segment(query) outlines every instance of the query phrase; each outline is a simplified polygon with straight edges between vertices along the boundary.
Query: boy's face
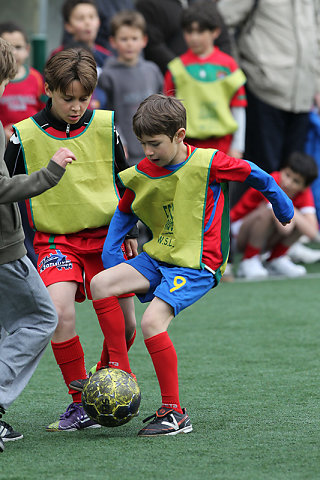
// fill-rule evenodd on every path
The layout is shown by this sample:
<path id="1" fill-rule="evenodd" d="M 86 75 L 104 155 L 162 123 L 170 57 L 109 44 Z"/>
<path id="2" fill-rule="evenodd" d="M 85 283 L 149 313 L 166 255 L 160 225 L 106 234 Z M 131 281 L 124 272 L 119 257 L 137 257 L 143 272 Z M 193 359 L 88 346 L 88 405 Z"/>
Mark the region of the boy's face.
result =
<path id="1" fill-rule="evenodd" d="M 92 95 L 87 95 L 82 85 L 78 80 L 73 80 L 67 88 L 66 94 L 64 94 L 59 90 L 50 91 L 47 83 L 45 83 L 45 89 L 46 95 L 52 99 L 52 104 L 51 113 L 58 119 L 70 124 L 76 124 L 84 114 L 88 107 Z"/>
<path id="2" fill-rule="evenodd" d="M 110 38 L 110 43 L 112 47 L 116 50 L 118 55 L 118 59 L 126 63 L 130 64 L 134 64 L 138 59 L 141 52 L 146 45 L 147 41 L 147 38 L 139 28 L 123 25 L 117 31 L 115 36 Z"/>
<path id="3" fill-rule="evenodd" d="M 18 31 L 13 32 L 5 32 L 0 36 L 14 47 L 14 54 L 17 65 L 19 67 L 25 64 L 26 61 L 29 56 L 30 50 L 30 45 L 26 43 L 25 39 L 22 33 Z"/>
<path id="4" fill-rule="evenodd" d="M 164 167 L 171 165 L 175 165 L 184 161 L 186 154 L 184 147 L 183 141 L 185 137 L 185 128 L 180 128 L 176 133 L 172 140 L 166 134 L 162 134 L 151 136 L 144 135 L 139 140 L 146 156 L 155 166 Z"/>
<path id="5" fill-rule="evenodd" d="M 289 167 L 286 167 L 280 170 L 280 186 L 291 199 L 306 188 L 305 178 L 300 174 L 295 172 Z"/>
<path id="6" fill-rule="evenodd" d="M 0 98 L 3 94 L 6 86 L 9 82 L 9 79 L 7 79 L 3 80 L 0 84 Z"/>
<path id="7" fill-rule="evenodd" d="M 215 39 L 220 35 L 220 29 L 216 29 L 212 31 L 207 29 L 201 31 L 198 22 L 193 22 L 188 30 L 184 30 L 183 32 L 186 43 L 189 49 L 191 49 L 194 54 L 198 56 L 208 56 L 212 52 Z"/>
<path id="8" fill-rule="evenodd" d="M 94 45 L 100 24 L 100 19 L 98 13 L 96 9 L 93 5 L 89 4 L 78 4 L 72 11 L 69 20 L 65 25 L 66 30 L 73 36 L 74 41 L 78 42 L 82 42 L 90 46 Z"/>

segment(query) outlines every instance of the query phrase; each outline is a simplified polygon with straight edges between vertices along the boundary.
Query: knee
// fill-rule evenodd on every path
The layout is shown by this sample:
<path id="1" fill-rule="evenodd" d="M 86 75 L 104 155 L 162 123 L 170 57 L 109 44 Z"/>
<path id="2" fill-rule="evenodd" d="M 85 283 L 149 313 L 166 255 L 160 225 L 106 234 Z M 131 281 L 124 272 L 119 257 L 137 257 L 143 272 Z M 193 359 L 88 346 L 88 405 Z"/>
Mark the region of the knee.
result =
<path id="1" fill-rule="evenodd" d="M 154 315 L 152 315 L 148 314 L 148 311 L 146 311 L 142 318 L 141 323 L 141 328 L 144 338 L 149 338 L 159 333 L 159 326 L 157 320 Z"/>
<path id="2" fill-rule="evenodd" d="M 102 283 L 102 278 L 101 274 L 96 274 L 92 279 L 90 283 L 90 289 L 93 300 L 96 300 L 104 298 L 110 296 L 108 290 L 108 286 L 105 278 Z M 99 272 L 102 273 L 104 272 Z"/>
<path id="3" fill-rule="evenodd" d="M 58 305 L 57 307 L 56 305 L 57 316 L 58 318 L 56 330 L 60 330 L 63 331 L 70 328 L 74 328 L 75 322 L 75 312 L 74 305 L 67 306 L 65 305 Z"/>

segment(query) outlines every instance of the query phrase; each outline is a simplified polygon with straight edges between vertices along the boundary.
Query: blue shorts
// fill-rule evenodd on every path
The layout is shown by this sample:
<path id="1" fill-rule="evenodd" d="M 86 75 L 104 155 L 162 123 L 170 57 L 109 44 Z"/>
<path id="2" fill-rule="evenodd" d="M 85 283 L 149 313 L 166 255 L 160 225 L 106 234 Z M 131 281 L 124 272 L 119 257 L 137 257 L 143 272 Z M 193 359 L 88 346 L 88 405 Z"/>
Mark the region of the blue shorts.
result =
<path id="1" fill-rule="evenodd" d="M 137 294 L 137 296 L 142 303 L 148 302 L 157 297 L 163 300 L 173 307 L 175 315 L 198 300 L 217 284 L 214 275 L 206 269 L 200 270 L 182 267 L 180 267 L 152 259 L 147 253 L 143 252 L 136 257 L 125 262 L 129 264 L 147 278 L 150 283 L 150 288 L 146 294 Z"/>

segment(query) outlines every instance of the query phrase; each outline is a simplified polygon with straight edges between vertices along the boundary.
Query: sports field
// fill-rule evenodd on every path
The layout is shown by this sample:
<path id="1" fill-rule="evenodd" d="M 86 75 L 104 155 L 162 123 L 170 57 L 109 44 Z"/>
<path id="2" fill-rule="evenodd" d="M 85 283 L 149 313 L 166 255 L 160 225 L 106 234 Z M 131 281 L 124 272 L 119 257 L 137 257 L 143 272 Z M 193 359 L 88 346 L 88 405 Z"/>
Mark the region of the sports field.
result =
<path id="1" fill-rule="evenodd" d="M 140 438 L 136 436 L 144 418 L 154 412 L 160 405 L 160 396 L 151 361 L 144 346 L 140 330 L 130 354 L 132 369 L 136 373 L 142 392 L 140 415 L 127 425 L 113 429 L 106 428 L 66 433 L 47 433 L 43 427 L 57 419 L 70 402 L 50 348 L 46 353 L 27 388 L 5 416 L 5 420 L 24 433 L 24 440 L 6 444 L 5 452 L 0 456 L 0 479 L 29 480 L 56 479 L 153 480 L 207 479 L 224 480 L 309 480 L 320 479 L 320 383 L 319 314 L 320 270 L 319 264 L 308 268 L 312 275 L 302 279 L 224 283 L 175 319 L 169 331 L 178 352 L 182 406 L 186 406 L 194 428 L 193 433 L 163 438 Z M 90 301 L 78 306 L 78 331 L 83 343 L 88 368 L 96 362 L 103 342 Z M 144 308 L 137 301 L 136 306 L 138 322 Z"/>

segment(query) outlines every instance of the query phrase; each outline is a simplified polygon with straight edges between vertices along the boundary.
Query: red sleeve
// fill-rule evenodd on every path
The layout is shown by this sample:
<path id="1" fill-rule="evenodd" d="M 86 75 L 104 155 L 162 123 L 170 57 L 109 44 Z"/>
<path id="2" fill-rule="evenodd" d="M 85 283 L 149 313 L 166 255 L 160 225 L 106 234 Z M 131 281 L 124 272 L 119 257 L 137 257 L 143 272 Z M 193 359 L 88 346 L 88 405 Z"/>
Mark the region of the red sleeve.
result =
<path id="1" fill-rule="evenodd" d="M 247 102 L 245 90 L 244 86 L 241 86 L 234 96 L 231 100 L 230 105 L 232 107 L 245 107 L 247 106 Z"/>
<path id="2" fill-rule="evenodd" d="M 245 160 L 240 159 L 233 157 L 227 155 L 221 151 L 218 151 L 213 158 L 210 175 L 210 183 L 214 182 L 214 181 L 218 182 L 233 181 L 244 182 L 248 176 L 251 172 L 251 168 L 249 163 Z"/>
<path id="3" fill-rule="evenodd" d="M 171 72 L 168 70 L 167 70 L 164 77 L 164 85 L 163 90 L 165 95 L 170 96 L 175 96 L 175 86 L 173 80 L 173 78 Z"/>
<path id="4" fill-rule="evenodd" d="M 133 191 L 129 189 L 126 189 L 123 196 L 120 200 L 118 206 L 119 210 L 124 213 L 132 213 L 131 209 L 131 205 L 135 197 L 135 195 Z"/>
<path id="5" fill-rule="evenodd" d="M 262 201 L 266 202 L 267 201 L 263 194 L 251 187 L 249 187 L 247 191 L 243 194 L 239 200 L 230 211 L 230 218 L 232 222 L 236 221 L 244 217 L 256 208 Z"/>
<path id="6" fill-rule="evenodd" d="M 293 200 L 293 203 L 296 208 L 300 210 L 306 207 L 315 207 L 314 199 L 312 191 L 310 187 L 308 187 L 303 191 L 296 196 Z"/>

